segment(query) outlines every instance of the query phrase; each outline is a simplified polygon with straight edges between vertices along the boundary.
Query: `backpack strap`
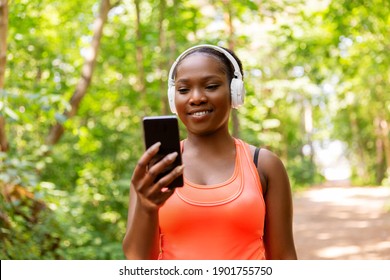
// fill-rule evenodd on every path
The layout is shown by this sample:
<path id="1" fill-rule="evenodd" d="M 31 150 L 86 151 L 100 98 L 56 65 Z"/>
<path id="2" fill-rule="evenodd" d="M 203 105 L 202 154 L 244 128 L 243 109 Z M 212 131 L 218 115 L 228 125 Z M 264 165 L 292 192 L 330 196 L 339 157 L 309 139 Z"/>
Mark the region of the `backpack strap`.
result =
<path id="1" fill-rule="evenodd" d="M 259 147 L 256 147 L 253 160 L 256 167 L 258 167 L 257 164 L 258 164 L 258 160 L 260 149 Z"/>
<path id="2" fill-rule="evenodd" d="M 262 183 L 263 193 L 263 197 L 266 194 L 267 190 L 267 181 L 262 174 L 261 175 L 259 171 L 258 172 L 260 180 Z M 253 159 L 255 165 L 258 170 L 258 161 L 259 153 L 261 149 L 262 148 L 256 147 Z"/>

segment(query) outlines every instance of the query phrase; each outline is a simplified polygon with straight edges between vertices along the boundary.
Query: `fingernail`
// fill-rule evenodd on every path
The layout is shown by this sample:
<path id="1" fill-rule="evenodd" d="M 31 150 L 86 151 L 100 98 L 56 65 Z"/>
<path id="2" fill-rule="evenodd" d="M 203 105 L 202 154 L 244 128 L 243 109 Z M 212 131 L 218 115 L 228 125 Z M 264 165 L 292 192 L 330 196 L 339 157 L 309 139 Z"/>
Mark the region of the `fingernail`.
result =
<path id="1" fill-rule="evenodd" d="M 150 147 L 153 149 L 154 149 L 160 146 L 161 144 L 161 142 L 157 142 L 155 143 Z"/>
<path id="2" fill-rule="evenodd" d="M 182 173 L 184 168 L 184 165 L 182 165 L 177 168 L 177 172 Z"/>
<path id="3" fill-rule="evenodd" d="M 169 160 L 172 160 L 176 158 L 178 154 L 177 152 L 174 152 L 172 153 L 167 156 Z"/>

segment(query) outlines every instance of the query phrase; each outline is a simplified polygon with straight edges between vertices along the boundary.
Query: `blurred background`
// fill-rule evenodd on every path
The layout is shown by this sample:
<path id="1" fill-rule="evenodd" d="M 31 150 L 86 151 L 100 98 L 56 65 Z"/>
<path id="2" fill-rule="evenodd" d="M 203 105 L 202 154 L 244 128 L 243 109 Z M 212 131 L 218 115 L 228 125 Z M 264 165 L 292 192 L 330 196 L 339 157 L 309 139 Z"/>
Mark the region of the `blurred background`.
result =
<path id="1" fill-rule="evenodd" d="M 231 129 L 233 134 L 252 144 L 270 149 L 281 157 L 287 168 L 294 194 L 331 181 L 345 181 L 351 186 L 390 186 L 390 180 L 390 24 L 388 0 L 244 0 L 240 1 L 220 0 L 0 0 L 0 259 L 124 259 L 121 242 L 125 232 L 130 178 L 135 165 L 144 148 L 140 121 L 144 115 L 170 114 L 166 96 L 168 71 L 175 58 L 188 47 L 201 43 L 215 44 L 233 49 L 243 62 L 247 94 L 244 106 L 232 112 Z"/>

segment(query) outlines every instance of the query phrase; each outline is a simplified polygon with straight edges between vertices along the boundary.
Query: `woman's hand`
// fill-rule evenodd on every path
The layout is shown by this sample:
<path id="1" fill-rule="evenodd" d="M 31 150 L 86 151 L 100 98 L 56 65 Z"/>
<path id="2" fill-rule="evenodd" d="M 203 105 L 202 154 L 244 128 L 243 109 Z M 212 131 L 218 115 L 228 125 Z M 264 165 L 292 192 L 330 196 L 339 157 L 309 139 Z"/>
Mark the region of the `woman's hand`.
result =
<path id="1" fill-rule="evenodd" d="M 178 154 L 175 152 L 167 155 L 157 163 L 149 167 L 150 164 L 153 158 L 158 152 L 161 143 L 157 142 L 148 149 L 146 151 L 141 157 L 136 166 L 131 181 L 131 186 L 137 195 L 139 206 L 148 212 L 158 210 L 174 192 L 174 189 L 170 189 L 166 187 L 176 178 L 183 173 L 183 165 L 177 167 L 168 174 L 156 182 L 154 182 L 157 175 L 173 163 Z"/>

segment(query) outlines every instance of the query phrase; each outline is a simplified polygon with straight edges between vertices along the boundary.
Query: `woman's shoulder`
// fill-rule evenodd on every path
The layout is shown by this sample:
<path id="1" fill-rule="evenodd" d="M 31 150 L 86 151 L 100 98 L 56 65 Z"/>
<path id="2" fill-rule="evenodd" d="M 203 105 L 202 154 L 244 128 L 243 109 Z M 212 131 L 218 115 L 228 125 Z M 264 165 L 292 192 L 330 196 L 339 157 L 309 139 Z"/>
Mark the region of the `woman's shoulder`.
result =
<path id="1" fill-rule="evenodd" d="M 259 155 L 258 159 L 258 163 L 267 164 L 267 163 L 270 164 L 280 163 L 281 161 L 281 159 L 273 152 L 267 148 L 261 147 L 260 147 L 247 143 L 251 152 L 252 155 L 254 155 L 256 151 L 256 149 L 258 149 Z"/>
<path id="2" fill-rule="evenodd" d="M 248 144 L 252 155 L 253 157 L 255 154 L 256 149 L 259 149 L 257 160 L 257 168 L 259 172 L 259 173 L 263 174 L 267 181 L 270 177 L 274 176 L 278 176 L 279 172 L 284 172 L 285 168 L 283 163 L 279 156 L 275 153 L 267 148 L 254 146 L 255 145 Z"/>
<path id="3" fill-rule="evenodd" d="M 278 189 L 280 184 L 284 184 L 288 181 L 288 177 L 286 169 L 280 157 L 275 153 L 268 148 L 260 147 L 253 145 L 241 140 L 248 145 L 251 155 L 257 168 L 263 190 L 263 195 L 265 196 L 271 187 Z M 255 156 L 256 150 L 258 150 L 257 156 Z"/>

